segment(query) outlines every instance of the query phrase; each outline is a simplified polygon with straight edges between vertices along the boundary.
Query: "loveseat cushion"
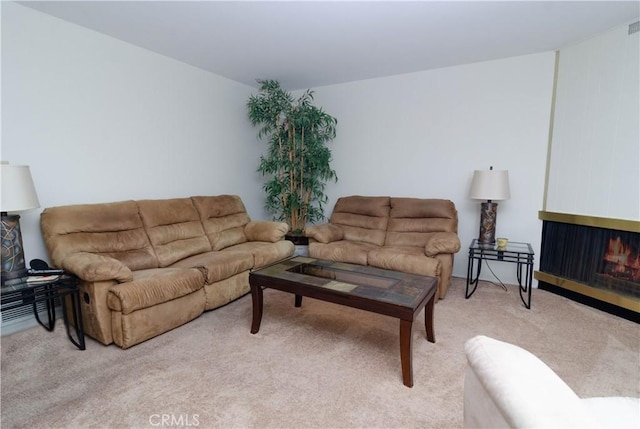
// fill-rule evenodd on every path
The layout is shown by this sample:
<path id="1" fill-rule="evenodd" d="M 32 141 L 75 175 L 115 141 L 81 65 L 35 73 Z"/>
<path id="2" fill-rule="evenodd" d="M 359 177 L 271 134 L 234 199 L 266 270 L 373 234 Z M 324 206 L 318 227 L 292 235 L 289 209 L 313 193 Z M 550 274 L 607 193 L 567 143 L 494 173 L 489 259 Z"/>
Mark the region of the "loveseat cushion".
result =
<path id="1" fill-rule="evenodd" d="M 65 258 L 75 253 L 91 253 L 120 261 L 131 270 L 138 270 L 158 267 L 158 261 L 146 232 L 135 201 L 124 201 L 111 203 L 74 205 L 46 208 L 41 214 L 41 227 L 44 240 L 53 266 L 63 267 Z M 80 273 L 73 272 L 81 277 Z"/>
<path id="2" fill-rule="evenodd" d="M 343 239 L 346 240 L 372 244 L 378 246 L 384 245 L 390 209 L 390 197 L 380 197 L 350 196 L 339 198 L 336 203 L 330 219 L 330 223 L 340 226 L 344 234 Z"/>
<path id="3" fill-rule="evenodd" d="M 430 233 L 425 246 L 425 254 L 430 257 L 434 257 L 440 254 L 452 254 L 457 253 L 460 249 L 461 244 L 458 235 L 452 232 L 437 232 L 435 233 Z"/>
<path id="4" fill-rule="evenodd" d="M 439 277 L 441 273 L 441 264 L 438 259 L 425 256 L 423 247 L 403 246 L 387 246 L 370 251 L 368 255 L 368 265 L 384 269 L 434 277 Z"/>
<path id="5" fill-rule="evenodd" d="M 166 267 L 180 260 L 193 255 L 210 251 L 211 247 L 206 237 L 197 211 L 190 198 L 182 198 L 178 199 L 154 200 L 144 200 L 138 201 L 140 213 L 150 240 L 157 255 L 160 267 Z"/>
<path id="6" fill-rule="evenodd" d="M 221 250 L 234 245 L 246 242 L 247 240 L 244 228 L 250 221 L 244 205 L 239 196 L 235 195 L 222 195 L 218 196 L 196 196 L 191 198 L 197 211 L 207 237 L 211 246 L 211 250 Z"/>
<path id="7" fill-rule="evenodd" d="M 448 200 L 436 199 L 401 198 L 390 198 L 391 209 L 385 245 L 394 246 L 415 246 L 424 248 L 434 232 L 457 232 L 457 213 L 454 203 Z"/>
<path id="8" fill-rule="evenodd" d="M 135 272 L 133 281 L 119 284 L 112 286 L 108 293 L 107 302 L 110 309 L 126 315 L 135 311 L 173 300 L 189 294 L 203 288 L 204 284 L 202 273 L 197 269 L 163 268 L 159 269 L 144 270 Z M 201 306 L 204 310 L 204 300 Z"/>
<path id="9" fill-rule="evenodd" d="M 305 228 L 305 235 L 321 243 L 328 243 L 341 240 L 344 238 L 344 232 L 342 228 L 336 225 L 328 223 L 317 225 L 309 226 Z"/>
<path id="10" fill-rule="evenodd" d="M 369 252 L 380 248 L 381 247 L 370 243 L 343 240 L 330 243 L 309 242 L 309 255 L 313 258 L 363 265 L 367 265 Z"/>

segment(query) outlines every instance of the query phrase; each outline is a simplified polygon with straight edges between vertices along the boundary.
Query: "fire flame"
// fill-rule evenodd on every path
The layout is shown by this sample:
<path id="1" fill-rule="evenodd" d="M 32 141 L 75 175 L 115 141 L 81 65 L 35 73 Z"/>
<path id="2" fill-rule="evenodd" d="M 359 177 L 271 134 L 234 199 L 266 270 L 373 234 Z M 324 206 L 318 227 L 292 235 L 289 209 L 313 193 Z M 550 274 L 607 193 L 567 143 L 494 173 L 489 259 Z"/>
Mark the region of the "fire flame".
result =
<path id="1" fill-rule="evenodd" d="M 619 236 L 617 238 L 609 240 L 607 251 L 604 256 L 604 260 L 615 265 L 615 267 L 611 269 L 611 273 L 629 273 L 633 279 L 640 278 L 640 253 L 632 254 L 632 248 L 623 242 Z"/>

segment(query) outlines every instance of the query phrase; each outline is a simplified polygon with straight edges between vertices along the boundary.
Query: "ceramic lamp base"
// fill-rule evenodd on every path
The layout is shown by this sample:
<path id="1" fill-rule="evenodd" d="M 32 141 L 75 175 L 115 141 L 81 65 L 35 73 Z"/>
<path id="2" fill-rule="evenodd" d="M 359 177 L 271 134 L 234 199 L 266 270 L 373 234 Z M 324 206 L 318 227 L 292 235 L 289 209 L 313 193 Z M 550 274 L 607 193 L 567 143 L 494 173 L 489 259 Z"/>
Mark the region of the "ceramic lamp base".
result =
<path id="1" fill-rule="evenodd" d="M 496 222 L 498 204 L 488 201 L 481 204 L 481 209 L 480 228 L 478 242 L 484 245 L 491 245 L 495 244 Z"/>
<path id="2" fill-rule="evenodd" d="M 25 264 L 23 246 L 19 220 L 20 215 L 8 215 L 2 212 L 1 223 L 1 254 L 2 258 L 1 267 L 1 277 L 2 281 L 27 276 L 27 271 Z"/>

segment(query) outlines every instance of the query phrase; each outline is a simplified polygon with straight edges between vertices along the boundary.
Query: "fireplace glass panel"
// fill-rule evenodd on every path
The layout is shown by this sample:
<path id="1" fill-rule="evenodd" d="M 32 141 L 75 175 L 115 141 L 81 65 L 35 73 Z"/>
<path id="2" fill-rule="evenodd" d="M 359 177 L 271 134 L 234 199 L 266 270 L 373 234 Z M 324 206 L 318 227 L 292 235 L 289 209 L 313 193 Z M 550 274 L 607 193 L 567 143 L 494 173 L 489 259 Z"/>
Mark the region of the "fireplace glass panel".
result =
<path id="1" fill-rule="evenodd" d="M 543 225 L 542 248 L 540 263 L 541 271 L 586 284 L 593 287 L 636 298 L 640 297 L 640 234 L 632 232 L 549 221 L 545 221 Z"/>

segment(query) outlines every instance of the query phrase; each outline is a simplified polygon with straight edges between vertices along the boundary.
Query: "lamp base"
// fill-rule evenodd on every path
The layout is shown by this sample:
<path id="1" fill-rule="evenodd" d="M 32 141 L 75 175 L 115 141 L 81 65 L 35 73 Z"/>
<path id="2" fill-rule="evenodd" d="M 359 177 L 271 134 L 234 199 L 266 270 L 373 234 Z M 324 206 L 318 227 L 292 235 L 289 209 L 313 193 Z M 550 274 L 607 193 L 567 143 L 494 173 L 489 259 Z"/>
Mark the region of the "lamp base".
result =
<path id="1" fill-rule="evenodd" d="M 20 215 L 8 215 L 3 212 L 1 218 L 1 255 L 2 259 L 1 266 L 1 279 L 3 283 L 6 280 L 24 277 L 28 274 L 25 265 L 23 244 L 19 221 Z"/>
<path id="2" fill-rule="evenodd" d="M 478 243 L 482 245 L 494 245 L 495 243 L 496 222 L 497 214 L 497 208 L 498 204 L 493 202 L 488 201 L 481 203 L 481 210 L 480 227 Z"/>

